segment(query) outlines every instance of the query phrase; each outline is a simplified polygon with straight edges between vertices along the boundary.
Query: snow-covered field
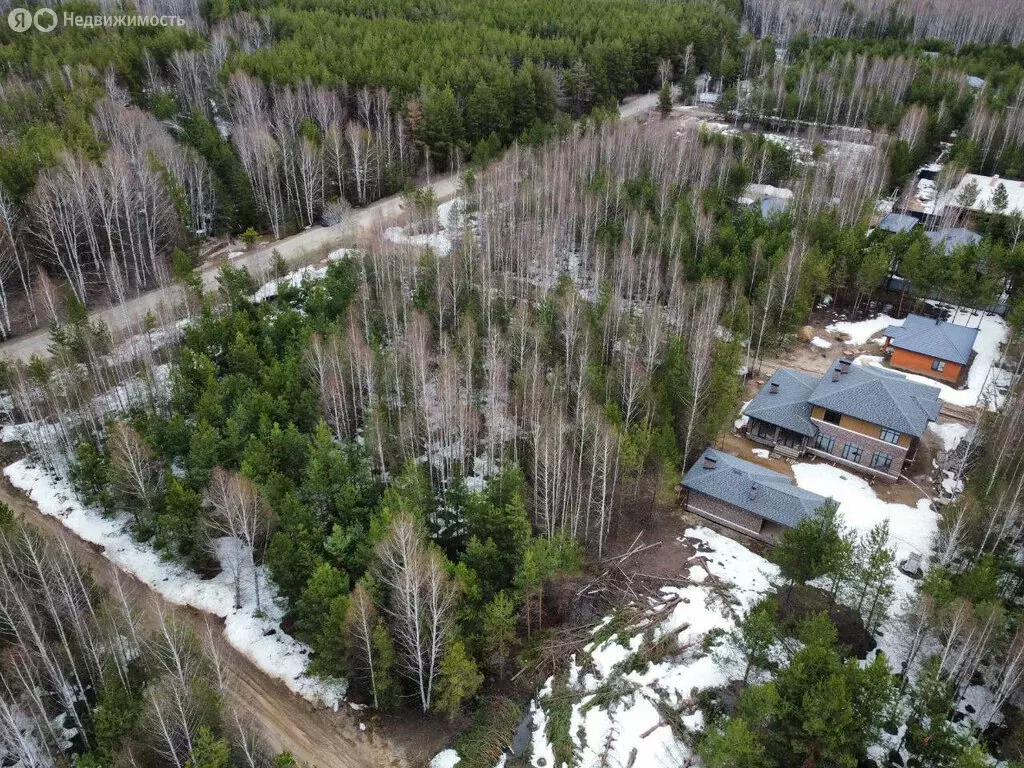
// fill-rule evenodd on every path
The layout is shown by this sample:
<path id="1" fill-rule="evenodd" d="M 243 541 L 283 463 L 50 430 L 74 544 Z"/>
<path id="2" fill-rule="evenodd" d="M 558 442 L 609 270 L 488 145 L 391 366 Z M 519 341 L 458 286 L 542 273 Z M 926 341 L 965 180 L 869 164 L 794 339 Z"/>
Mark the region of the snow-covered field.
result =
<path id="1" fill-rule="evenodd" d="M 702 716 L 692 701 L 697 690 L 719 687 L 742 676 L 742 663 L 724 643 L 708 654 L 701 643 L 712 630 L 730 632 L 738 618 L 769 590 L 778 568 L 737 542 L 702 526 L 688 529 L 684 538 L 697 541 L 698 556 L 681 566 L 681 575 L 697 583 L 689 586 L 664 587 L 650 606 L 652 612 L 678 598 L 678 603 L 646 636 L 634 626 L 588 646 L 570 661 L 568 684 L 574 700 L 569 735 L 577 752 L 579 768 L 613 765 L 656 766 L 687 765 L 693 754 L 663 721 L 657 707 L 663 704 L 684 713 L 683 722 L 691 730 L 703 727 Z M 804 463 L 793 466 L 798 486 L 837 499 L 846 526 L 864 534 L 876 524 L 888 519 L 897 563 L 912 551 L 928 557 L 938 518 L 925 498 L 913 507 L 880 500 L 865 479 L 824 464 Z M 897 570 L 893 610 L 876 641 L 898 670 L 906 646 L 899 608 L 914 591 L 914 581 Z M 554 678 L 548 679 L 531 706 L 534 725 L 531 765 L 557 768 L 546 730 L 545 698 L 553 694 Z M 637 663 L 637 650 L 669 635 L 677 635 L 679 651 L 647 664 Z M 456 753 L 446 749 L 441 765 L 449 766 Z"/>
<path id="2" fill-rule="evenodd" d="M 569 683 L 576 696 L 569 733 L 576 748 L 580 768 L 613 765 L 657 766 L 682 765 L 692 755 L 687 745 L 678 740 L 657 709 L 659 703 L 690 713 L 682 717 L 688 727 L 701 728 L 703 720 L 692 699 L 697 690 L 721 686 L 743 672 L 739 661 L 704 651 L 701 641 L 711 630 L 731 631 L 739 617 L 768 590 L 777 568 L 735 541 L 702 527 L 688 529 L 683 536 L 700 540 L 702 550 L 695 561 L 706 557 L 708 571 L 694 561 L 680 573 L 698 583 L 691 586 L 663 588 L 655 606 L 679 599 L 673 610 L 653 630 L 653 640 L 673 634 L 678 637 L 680 652 L 645 665 L 633 665 L 635 653 L 646 641 L 642 634 L 631 634 L 628 630 L 586 647 L 581 655 L 570 662 Z M 553 680 L 549 680 L 533 705 L 535 726 L 532 759 L 533 766 L 554 766 L 554 753 L 545 731 L 544 696 L 551 691 Z M 725 594 L 715 588 L 708 570 L 723 583 Z"/>
<path id="3" fill-rule="evenodd" d="M 230 644 L 248 657 L 266 674 L 282 681 L 293 691 L 312 703 L 336 707 L 345 695 L 345 682 L 326 683 L 306 676 L 309 649 L 280 630 L 279 625 L 284 613 L 274 600 L 276 590 L 265 569 L 258 568 L 263 600 L 263 615 L 257 614 L 251 592 L 251 579 L 243 577 L 243 609 L 234 609 L 235 593 L 230 562 L 237 557 L 240 542 L 227 538 L 218 541 L 218 556 L 225 568 L 216 578 L 205 580 L 183 566 L 165 561 L 150 545 L 137 543 L 128 532 L 125 520 L 103 517 L 99 510 L 81 505 L 67 483 L 25 459 L 5 467 L 4 473 L 15 487 L 27 493 L 45 515 L 54 517 L 83 540 L 102 547 L 104 556 L 122 570 L 138 578 L 171 603 L 192 607 L 224 618 L 224 636 Z"/>

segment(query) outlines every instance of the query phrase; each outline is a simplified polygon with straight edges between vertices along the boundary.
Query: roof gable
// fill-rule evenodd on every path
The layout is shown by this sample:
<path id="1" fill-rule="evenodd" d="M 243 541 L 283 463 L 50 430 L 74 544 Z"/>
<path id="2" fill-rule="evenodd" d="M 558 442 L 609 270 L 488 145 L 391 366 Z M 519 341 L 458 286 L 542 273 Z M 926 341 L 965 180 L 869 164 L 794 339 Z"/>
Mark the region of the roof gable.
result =
<path id="1" fill-rule="evenodd" d="M 743 412 L 747 416 L 810 437 L 814 436 L 817 430 L 810 418 L 812 407 L 808 399 L 817 382 L 816 376 L 784 368 L 778 368 L 763 388 L 747 406 Z M 772 384 L 778 385 L 776 393 L 772 393 Z"/>
<path id="2" fill-rule="evenodd" d="M 897 373 L 873 367 L 858 365 L 846 365 L 847 372 L 834 376 L 833 371 L 839 368 L 838 363 L 822 377 L 809 398 L 811 404 L 903 433 L 919 437 L 924 431 L 928 422 L 936 419 L 940 408 L 938 388 L 916 383 Z"/>
<path id="3" fill-rule="evenodd" d="M 887 231 L 896 233 L 909 231 L 920 223 L 917 218 L 906 214 L 896 213 L 888 213 L 879 224 L 877 228 Z"/>
<path id="4" fill-rule="evenodd" d="M 907 316 L 902 326 L 888 326 L 884 332 L 891 340 L 891 346 L 942 360 L 965 364 L 969 362 L 978 330 L 942 321 L 938 321 L 918 315 L 912 314 Z"/>
<path id="5" fill-rule="evenodd" d="M 774 522 L 794 528 L 801 520 L 811 516 L 827 500 L 823 497 L 797 487 L 791 479 L 781 474 L 723 452 L 708 447 L 700 456 L 683 478 L 683 486 Z M 705 458 L 714 459 L 714 469 L 705 468 Z M 751 499 L 751 487 L 756 490 Z"/>

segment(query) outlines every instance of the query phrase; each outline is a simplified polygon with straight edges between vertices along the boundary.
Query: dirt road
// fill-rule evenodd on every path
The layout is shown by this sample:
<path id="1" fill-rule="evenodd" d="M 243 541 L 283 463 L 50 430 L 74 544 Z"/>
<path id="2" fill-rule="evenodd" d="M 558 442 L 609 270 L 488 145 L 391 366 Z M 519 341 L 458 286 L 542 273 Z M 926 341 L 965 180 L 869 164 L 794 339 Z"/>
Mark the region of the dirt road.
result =
<path id="1" fill-rule="evenodd" d="M 252 725 L 271 752 L 289 751 L 302 763 L 321 768 L 404 768 L 423 764 L 443 746 L 445 735 L 441 728 L 433 739 L 428 728 L 415 727 L 416 749 L 398 745 L 374 730 L 370 713 L 354 713 L 346 703 L 338 713 L 328 709 L 318 709 L 288 690 L 283 684 L 264 675 L 244 656 L 223 639 L 221 620 L 196 610 L 170 604 L 138 580 L 121 572 L 95 547 L 82 541 L 54 518 L 43 515 L 32 501 L 11 486 L 5 477 L 0 477 L 0 500 L 8 505 L 27 522 L 52 537 L 66 542 L 80 563 L 88 566 L 97 584 L 110 587 L 119 573 L 126 591 L 143 613 L 143 623 L 153 623 L 157 610 L 163 610 L 194 627 L 200 638 L 210 637 L 227 675 L 227 706 Z M 359 722 L 366 723 L 367 731 L 360 731 Z"/>
<path id="2" fill-rule="evenodd" d="M 259 274 L 269 267 L 273 251 L 277 251 L 288 264 L 296 264 L 317 251 L 353 244 L 357 235 L 381 223 L 395 219 L 403 210 L 403 196 L 396 195 L 378 201 L 364 208 L 353 210 L 344 222 L 336 226 L 312 228 L 287 238 L 264 245 L 233 260 L 233 266 L 245 266 L 252 274 Z M 171 285 L 145 293 L 121 306 L 93 310 L 91 317 L 104 323 L 114 335 L 152 311 L 156 313 L 161 306 L 172 306 L 177 303 L 179 295 L 177 286 Z M 30 333 L 0 344 L 0 356 L 28 361 L 33 355 L 43 358 L 48 357 L 49 331 L 45 329 Z M 620 106 L 620 119 L 635 119 L 658 106 L 658 93 L 627 97 Z M 458 178 L 453 173 L 436 178 L 429 185 L 439 203 L 448 200 L 457 194 Z M 212 264 L 201 268 L 200 273 L 205 291 L 214 289 L 220 264 Z"/>

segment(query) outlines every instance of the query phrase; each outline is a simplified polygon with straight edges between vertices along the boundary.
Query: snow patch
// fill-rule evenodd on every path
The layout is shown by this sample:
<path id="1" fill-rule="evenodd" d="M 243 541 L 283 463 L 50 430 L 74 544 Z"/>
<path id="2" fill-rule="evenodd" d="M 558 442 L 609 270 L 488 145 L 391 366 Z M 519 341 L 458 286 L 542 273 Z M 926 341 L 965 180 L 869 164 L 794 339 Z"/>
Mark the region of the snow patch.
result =
<path id="1" fill-rule="evenodd" d="M 453 749 L 446 749 L 436 755 L 430 762 L 430 768 L 453 768 L 461 759 L 457 752 Z"/>
<path id="2" fill-rule="evenodd" d="M 885 314 L 881 314 L 874 318 L 856 322 L 842 321 L 827 325 L 826 330 L 835 333 L 841 333 L 850 337 L 850 344 L 861 345 L 866 343 L 868 339 L 891 325 L 901 326 L 903 321 L 892 318 Z"/>
<path id="3" fill-rule="evenodd" d="M 633 628 L 586 646 L 580 657 L 571 659 L 568 681 L 574 700 L 569 733 L 577 749 L 580 768 L 595 768 L 600 765 L 685 765 L 693 756 L 689 746 L 676 738 L 671 728 L 663 724 L 659 706 L 682 712 L 683 723 L 689 728 L 703 727 L 702 717 L 693 702 L 693 694 L 700 689 L 718 687 L 743 675 L 742 663 L 720 647 L 709 653 L 701 642 L 713 629 L 728 632 L 735 627 L 737 619 L 770 589 L 770 582 L 777 574 L 777 568 L 742 545 L 703 526 L 685 530 L 684 539 L 697 545 L 698 553 L 683 570 L 693 585 L 664 587 L 650 609 L 671 608 L 653 630 L 654 639 L 677 636 L 680 651 L 653 663 L 632 665 L 633 657 L 649 639 Z M 549 678 L 531 707 L 534 714 L 533 765 L 555 766 L 553 750 L 547 739 L 544 699 L 552 693 L 553 678 Z M 610 618 L 594 632 L 599 634 Z"/>
<path id="4" fill-rule="evenodd" d="M 916 582 L 898 570 L 897 565 L 913 552 L 921 554 L 926 563 L 930 555 L 939 517 L 932 509 L 928 498 L 921 498 L 915 506 L 886 502 L 878 498 L 867 480 L 848 471 L 825 464 L 800 463 L 792 467 L 798 487 L 832 498 L 839 503 L 839 510 L 847 527 L 864 535 L 880 522 L 889 521 L 890 545 L 895 551 L 894 609 L 876 639 L 879 647 L 892 660 L 900 659 L 906 646 L 903 636 L 906 628 L 898 616 L 899 610 L 914 593 Z M 893 665 L 898 669 L 898 661 L 892 661 Z"/>
<path id="5" fill-rule="evenodd" d="M 971 431 L 972 427 L 963 424 L 955 423 L 951 423 L 939 424 L 931 421 L 928 425 L 928 429 L 932 432 L 941 440 L 943 448 L 947 452 L 955 450 L 957 446 Z"/>
<path id="6" fill-rule="evenodd" d="M 766 459 L 770 458 L 770 450 L 761 448 L 752 448 L 751 450 L 753 454 L 761 458 Z"/>
<path id="7" fill-rule="evenodd" d="M 223 634 L 230 644 L 244 654 L 266 674 L 285 683 L 288 688 L 312 703 L 333 707 L 345 696 L 345 681 L 322 682 L 307 676 L 309 648 L 286 634 L 279 628 L 285 612 L 276 602 L 276 589 L 264 565 L 257 569 L 263 600 L 263 614 L 256 613 L 251 595 L 251 579 L 243 578 L 243 608 L 236 609 L 232 567 L 240 557 L 249 557 L 241 542 L 229 537 L 215 541 L 217 554 L 224 570 L 214 578 L 206 580 L 179 564 L 165 561 L 150 545 L 137 542 L 131 536 L 123 519 L 105 518 L 98 509 L 86 507 L 79 502 L 68 483 L 24 459 L 7 466 L 3 471 L 14 487 L 27 493 L 44 515 L 54 517 L 80 538 L 103 548 L 103 555 L 120 569 L 135 576 L 171 603 L 187 606 L 225 618 Z"/>
<path id="8" fill-rule="evenodd" d="M 832 347 L 832 342 L 828 340 L 822 338 L 818 336 L 814 336 L 809 343 L 813 346 L 820 349 L 827 349 Z"/>

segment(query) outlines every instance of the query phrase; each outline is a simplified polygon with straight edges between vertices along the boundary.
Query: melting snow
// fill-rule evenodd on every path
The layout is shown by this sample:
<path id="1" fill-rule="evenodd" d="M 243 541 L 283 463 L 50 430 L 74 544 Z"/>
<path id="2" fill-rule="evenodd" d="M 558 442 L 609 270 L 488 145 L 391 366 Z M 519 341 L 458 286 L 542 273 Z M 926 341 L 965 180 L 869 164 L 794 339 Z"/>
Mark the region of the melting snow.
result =
<path id="1" fill-rule="evenodd" d="M 811 345 L 817 348 L 822 349 L 827 349 L 832 347 L 832 342 L 828 340 L 822 338 L 818 336 L 814 336 L 810 342 Z"/>
<path id="2" fill-rule="evenodd" d="M 451 749 L 446 749 L 435 756 L 430 763 L 430 768 L 453 768 L 461 759 L 455 750 Z"/>
<path id="3" fill-rule="evenodd" d="M 757 456 L 766 459 L 770 457 L 770 452 L 768 449 L 756 448 L 752 448 L 752 453 Z"/>
<path id="4" fill-rule="evenodd" d="M 577 751 L 579 768 L 632 764 L 638 766 L 683 765 L 692 755 L 688 746 L 677 739 L 660 715 L 658 705 L 684 711 L 683 722 L 692 729 L 704 725 L 692 698 L 698 690 L 721 686 L 743 674 L 740 660 L 722 656 L 721 648 L 708 653 L 701 643 L 711 630 L 731 631 L 739 617 L 769 589 L 777 568 L 739 543 L 700 526 L 686 530 L 685 538 L 698 540 L 700 551 L 684 570 L 694 585 L 664 587 L 651 609 L 676 603 L 669 613 L 652 631 L 655 638 L 677 636 L 679 650 L 654 663 L 631 665 L 632 657 L 646 640 L 631 627 L 610 638 L 587 646 L 581 656 L 570 661 L 569 684 L 578 700 L 574 703 L 569 734 Z M 547 717 L 542 704 L 551 693 L 554 679 L 550 678 L 532 706 L 534 714 L 533 766 L 555 766 L 553 749 L 546 736 Z"/>
<path id="5" fill-rule="evenodd" d="M 230 644 L 248 657 L 267 675 L 281 680 L 293 691 L 312 703 L 335 707 L 345 694 L 345 681 L 326 683 L 306 676 L 309 648 L 279 630 L 284 611 L 275 603 L 276 590 L 264 566 L 258 569 L 264 616 L 257 616 L 249 579 L 243 577 L 243 609 L 234 609 L 235 593 L 230 563 L 239 557 L 242 544 L 234 539 L 217 540 L 217 555 L 225 569 L 216 578 L 205 580 L 179 564 L 165 561 L 150 545 L 136 542 L 127 531 L 124 520 L 105 518 L 98 509 L 86 507 L 78 502 L 70 485 L 24 459 L 5 468 L 4 473 L 15 487 L 26 492 L 45 515 L 54 517 L 83 540 L 102 547 L 104 556 L 122 570 L 137 577 L 170 602 L 224 617 L 224 635 Z"/>
<path id="6" fill-rule="evenodd" d="M 896 553 L 894 568 L 912 552 L 920 553 L 926 562 L 932 550 L 932 542 L 937 528 L 938 514 L 931 509 L 930 501 L 926 498 L 919 500 L 915 506 L 886 502 L 878 498 L 867 480 L 848 471 L 821 463 L 800 463 L 792 467 L 797 485 L 802 488 L 837 500 L 845 525 L 863 535 L 878 523 L 888 520 L 890 528 L 890 545 Z M 915 591 L 915 581 L 896 569 L 893 609 L 877 640 L 879 648 L 888 655 L 896 669 L 903 654 L 902 624 L 899 618 L 899 609 Z"/>
<path id="7" fill-rule="evenodd" d="M 890 317 L 883 313 L 874 318 L 856 322 L 842 321 L 828 325 L 825 329 L 831 332 L 845 334 L 850 337 L 850 342 L 855 345 L 861 345 L 866 343 L 868 339 L 883 330 L 890 325 L 900 326 L 904 322 Z"/>
<path id="8" fill-rule="evenodd" d="M 944 450 L 948 452 L 955 450 L 957 446 L 968 434 L 973 427 L 958 423 L 949 423 L 941 424 L 930 422 L 927 428 L 932 432 L 941 440 Z"/>

